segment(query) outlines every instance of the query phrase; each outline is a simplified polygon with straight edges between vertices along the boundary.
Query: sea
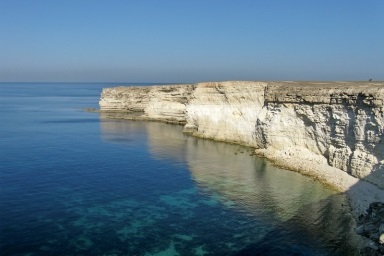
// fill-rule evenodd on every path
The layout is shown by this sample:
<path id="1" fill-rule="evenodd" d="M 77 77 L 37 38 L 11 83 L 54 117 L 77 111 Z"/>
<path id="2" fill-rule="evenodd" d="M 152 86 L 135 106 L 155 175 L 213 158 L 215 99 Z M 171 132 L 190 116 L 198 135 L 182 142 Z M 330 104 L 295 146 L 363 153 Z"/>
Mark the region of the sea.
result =
<path id="1" fill-rule="evenodd" d="M 182 133 L 183 127 L 164 123 L 108 119 L 103 114 L 86 112 L 83 108 L 97 108 L 102 88 L 116 86 L 110 83 L 0 83 L 0 255 L 145 255 L 315 255 L 357 255 L 361 239 L 353 232 L 354 222 L 345 195 L 336 192 L 318 182 L 294 172 L 279 169 L 266 160 L 253 155 L 251 148 L 196 138 Z M 138 84 L 145 87 L 151 84 Z"/>

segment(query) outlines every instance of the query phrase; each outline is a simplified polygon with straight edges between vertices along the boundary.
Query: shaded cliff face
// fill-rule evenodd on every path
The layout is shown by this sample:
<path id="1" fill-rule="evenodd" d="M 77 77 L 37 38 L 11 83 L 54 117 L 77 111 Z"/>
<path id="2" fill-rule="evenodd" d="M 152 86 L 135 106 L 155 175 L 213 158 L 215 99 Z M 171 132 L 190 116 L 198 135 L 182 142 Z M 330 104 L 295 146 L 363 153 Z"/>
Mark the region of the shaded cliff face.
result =
<path id="1" fill-rule="evenodd" d="M 100 102 L 101 111 L 119 111 L 120 118 L 157 120 L 168 122 L 185 124 L 184 131 L 195 136 L 251 146 L 256 148 L 256 152 L 269 158 L 282 166 L 316 176 L 326 181 L 333 180 L 330 184 L 346 191 L 355 182 L 347 173 L 360 179 L 365 179 L 384 189 L 384 83 L 362 82 L 330 82 L 326 83 L 306 82 L 243 82 L 221 82 L 201 83 L 194 85 L 181 85 L 142 87 L 121 87 L 104 89 Z M 334 173 L 338 173 L 338 179 L 334 179 Z"/>

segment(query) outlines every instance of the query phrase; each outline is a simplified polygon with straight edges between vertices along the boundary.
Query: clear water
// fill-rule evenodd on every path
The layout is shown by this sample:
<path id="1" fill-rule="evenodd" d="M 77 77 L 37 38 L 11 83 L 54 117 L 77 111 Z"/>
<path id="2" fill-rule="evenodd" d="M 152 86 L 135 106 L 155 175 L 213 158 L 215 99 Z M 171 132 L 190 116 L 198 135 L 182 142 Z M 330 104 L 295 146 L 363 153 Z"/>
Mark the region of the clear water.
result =
<path id="1" fill-rule="evenodd" d="M 81 108 L 97 106 L 103 84 L 11 84 L 1 83 L 0 88 L 0 255 L 353 255 L 357 253 L 358 240 L 351 229 L 353 222 L 344 197 L 301 175 L 276 168 L 264 160 L 250 155 L 247 148 L 190 137 L 182 134 L 182 127 L 152 122 L 109 120 L 98 114 L 83 112 Z"/>

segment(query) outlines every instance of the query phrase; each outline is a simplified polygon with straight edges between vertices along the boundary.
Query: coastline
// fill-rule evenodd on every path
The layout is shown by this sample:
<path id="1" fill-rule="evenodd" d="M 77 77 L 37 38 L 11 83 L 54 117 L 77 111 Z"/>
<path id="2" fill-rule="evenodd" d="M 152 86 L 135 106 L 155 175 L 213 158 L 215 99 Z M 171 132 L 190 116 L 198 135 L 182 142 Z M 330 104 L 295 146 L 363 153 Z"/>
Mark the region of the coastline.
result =
<path id="1" fill-rule="evenodd" d="M 379 199 L 384 200 L 384 168 L 384 82 L 293 82 L 226 81 L 191 84 L 140 86 L 121 86 L 103 89 L 99 104 L 101 113 L 107 118 L 113 118 L 150 121 L 157 121 L 185 126 L 183 132 L 201 138 L 227 142 L 255 148 L 255 154 L 265 157 L 281 168 L 292 170 L 314 178 L 343 193 L 357 187 L 365 187 L 373 193 L 370 201 L 366 196 L 352 208 L 360 214 L 369 207 L 369 203 Z"/>

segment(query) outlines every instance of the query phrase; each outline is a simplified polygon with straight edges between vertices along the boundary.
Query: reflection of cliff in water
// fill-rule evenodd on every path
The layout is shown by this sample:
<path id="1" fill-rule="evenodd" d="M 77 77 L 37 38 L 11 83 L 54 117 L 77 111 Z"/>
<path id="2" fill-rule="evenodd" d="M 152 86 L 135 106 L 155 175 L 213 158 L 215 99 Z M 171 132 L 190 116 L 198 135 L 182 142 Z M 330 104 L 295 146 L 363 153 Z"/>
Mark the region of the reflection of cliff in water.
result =
<path id="1" fill-rule="evenodd" d="M 146 134 L 145 125 L 143 122 L 129 122 L 122 120 L 115 120 L 105 119 L 101 113 L 101 120 L 100 124 L 102 133 L 102 139 L 114 143 L 123 144 L 127 144 L 133 141 L 141 138 L 145 138 Z"/>
<path id="2" fill-rule="evenodd" d="M 283 170 L 276 168 L 266 161 L 255 156 L 250 156 L 246 148 L 234 145 L 193 138 L 188 138 L 185 155 L 192 176 L 203 194 L 216 195 L 222 203 L 244 214 L 253 215 L 256 219 L 269 223 L 280 223 L 261 242 L 257 241 L 253 247 L 247 248 L 241 253 L 253 255 L 259 253 L 263 254 L 286 255 L 292 253 L 300 253 L 301 256 L 307 253 L 286 250 L 292 245 L 280 244 L 270 244 L 271 239 L 275 241 L 276 236 L 297 237 L 300 232 L 302 240 L 296 242 L 301 248 L 305 247 L 312 248 L 313 241 L 334 246 L 337 244 L 337 253 L 341 255 L 351 255 L 351 250 L 360 240 L 353 230 L 354 219 L 350 213 L 346 196 L 325 188 L 323 185 L 297 173 Z M 286 241 L 283 237 L 280 241 Z"/>
<path id="3" fill-rule="evenodd" d="M 125 136 L 129 138 L 129 133 L 134 129 L 146 133 L 149 150 L 154 157 L 166 160 L 186 163 L 201 193 L 214 198 L 223 204 L 242 214 L 251 215 L 256 219 L 274 225 L 273 230 L 261 241 L 256 241 L 254 245 L 244 249 L 241 254 L 255 255 L 264 253 L 277 255 L 288 254 L 305 255 L 305 252 L 292 252 L 292 245 L 277 244 L 269 244 L 268 236 L 297 237 L 300 248 L 311 247 L 313 241 L 336 249 L 338 254 L 342 255 L 346 253 L 351 254 L 351 248 L 355 248 L 360 239 L 351 229 L 354 222 L 349 210 L 345 196 L 325 188 L 321 184 L 294 172 L 285 171 L 274 167 L 263 159 L 250 155 L 249 149 L 239 146 L 199 139 L 182 134 L 182 127 L 178 126 L 152 122 L 101 122 L 104 139 L 115 141 Z M 289 252 L 285 248 L 291 248 Z"/>

